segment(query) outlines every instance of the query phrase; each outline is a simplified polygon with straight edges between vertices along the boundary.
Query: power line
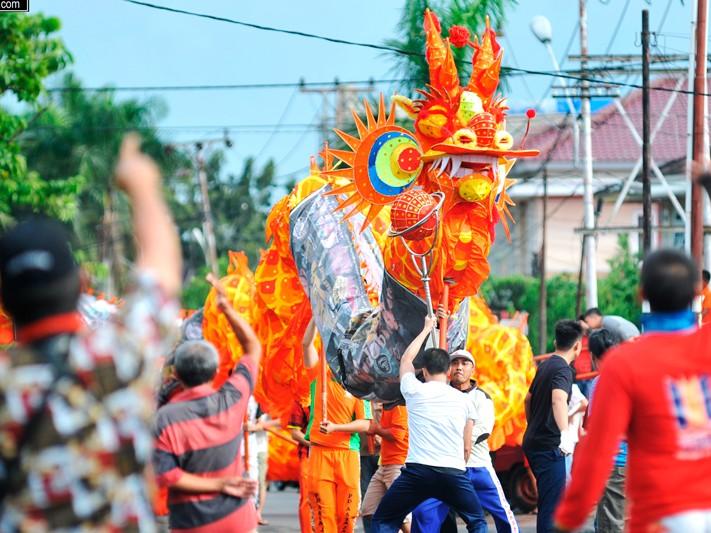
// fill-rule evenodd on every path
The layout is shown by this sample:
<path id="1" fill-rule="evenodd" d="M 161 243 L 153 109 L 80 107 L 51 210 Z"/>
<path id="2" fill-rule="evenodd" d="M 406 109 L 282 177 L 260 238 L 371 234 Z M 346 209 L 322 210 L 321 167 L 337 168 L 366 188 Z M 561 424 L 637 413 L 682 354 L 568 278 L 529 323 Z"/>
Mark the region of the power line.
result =
<path id="1" fill-rule="evenodd" d="M 225 129 L 248 133 L 259 132 L 263 132 L 270 133 L 275 130 L 280 131 L 302 132 L 319 129 L 315 124 L 295 123 L 278 123 L 276 124 L 244 124 L 222 125 L 177 125 L 155 126 L 93 126 L 89 127 L 76 125 L 71 126 L 57 125 L 41 125 L 31 126 L 22 131 L 27 132 L 45 130 L 80 129 L 86 131 L 142 131 L 165 130 L 190 131 L 225 130 Z"/>
<path id="2" fill-rule="evenodd" d="M 213 15 L 183 10 L 136 0 L 123 0 L 126 2 L 151 8 L 170 12 L 214 20 L 247 27 L 254 29 L 298 36 L 326 41 L 338 44 L 342 44 L 369 48 L 378 50 L 395 52 L 407 55 L 419 56 L 424 55 L 418 52 L 403 50 L 389 46 L 348 40 L 314 34 L 297 30 L 283 29 Z"/>
<path id="3" fill-rule="evenodd" d="M 375 79 L 371 78 L 366 80 L 341 81 L 337 80 L 310 82 L 303 81 L 295 82 L 275 82 L 232 84 L 203 84 L 181 85 L 162 85 L 128 86 L 80 87 L 73 86 L 48 88 L 47 92 L 53 93 L 78 92 L 153 92 L 209 90 L 239 90 L 262 89 L 285 89 L 305 87 L 331 87 L 341 85 L 368 85 L 413 82 L 424 81 L 417 79 L 398 78 L 390 79 Z"/>
<path id="4" fill-rule="evenodd" d="M 412 51 L 384 45 L 354 41 L 326 36 L 295 30 L 285 29 L 251 23 L 223 17 L 173 8 L 136 0 L 123 0 L 126 2 L 154 9 L 218 21 L 248 27 L 259 30 L 292 35 L 345 45 L 362 47 L 417 57 L 424 57 L 425 53 Z M 578 75 L 565 74 L 559 72 L 545 71 L 515 67 L 502 66 L 500 71 L 510 74 L 522 74 L 544 76 L 574 80 L 575 81 L 637 89 L 641 89 L 643 85 L 619 82 Z M 650 87 L 650 90 L 669 92 L 678 92 L 682 94 L 698 94 L 693 91 L 661 87 Z M 711 93 L 697 93 L 703 96 L 711 96 Z"/>
<path id="5" fill-rule="evenodd" d="M 620 29 L 630 3 L 630 0 L 626 0 L 626 2 L 621 13 L 606 50 L 605 55 L 609 55 L 611 51 L 612 47 Z M 609 5 L 609 2 L 604 5 Z"/>
<path id="6" fill-rule="evenodd" d="M 255 160 L 259 160 L 262 155 L 279 131 L 290 109 L 296 95 L 297 95 L 297 91 L 295 89 L 290 96 L 277 122 L 277 124 L 271 132 L 271 134 L 264 143 L 261 149 L 257 153 L 254 157 Z"/>

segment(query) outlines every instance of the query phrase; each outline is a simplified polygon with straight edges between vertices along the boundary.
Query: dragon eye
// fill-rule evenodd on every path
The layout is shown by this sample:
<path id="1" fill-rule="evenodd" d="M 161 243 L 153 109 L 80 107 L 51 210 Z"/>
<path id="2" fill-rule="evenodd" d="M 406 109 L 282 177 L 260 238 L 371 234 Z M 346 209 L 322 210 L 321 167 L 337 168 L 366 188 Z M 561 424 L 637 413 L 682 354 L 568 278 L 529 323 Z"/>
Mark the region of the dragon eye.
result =
<path id="1" fill-rule="evenodd" d="M 447 111 L 443 106 L 436 105 L 420 111 L 415 126 L 420 133 L 428 137 L 438 139 L 448 136 L 447 129 L 449 118 Z"/>

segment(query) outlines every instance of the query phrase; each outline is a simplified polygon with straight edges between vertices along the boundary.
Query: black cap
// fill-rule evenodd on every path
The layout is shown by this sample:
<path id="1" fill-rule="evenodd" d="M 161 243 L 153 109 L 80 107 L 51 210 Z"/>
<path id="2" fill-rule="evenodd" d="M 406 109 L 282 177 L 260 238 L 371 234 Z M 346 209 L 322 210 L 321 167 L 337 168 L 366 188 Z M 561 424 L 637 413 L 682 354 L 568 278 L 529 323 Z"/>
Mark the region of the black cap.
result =
<path id="1" fill-rule="evenodd" d="M 0 279 L 3 289 L 18 290 L 44 285 L 64 278 L 77 271 L 77 265 L 72 254 L 69 243 L 69 234 L 59 222 L 46 218 L 33 218 L 18 224 L 6 232 L 0 239 Z"/>

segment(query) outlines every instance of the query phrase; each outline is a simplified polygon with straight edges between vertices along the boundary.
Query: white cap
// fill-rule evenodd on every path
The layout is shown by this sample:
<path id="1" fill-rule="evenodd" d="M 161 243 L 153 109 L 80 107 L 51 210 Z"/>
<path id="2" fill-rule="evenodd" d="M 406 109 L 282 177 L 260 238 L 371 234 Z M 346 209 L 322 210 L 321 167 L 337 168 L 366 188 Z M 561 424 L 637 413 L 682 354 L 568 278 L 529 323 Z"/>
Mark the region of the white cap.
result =
<path id="1" fill-rule="evenodd" d="M 476 365 L 475 361 L 471 353 L 463 349 L 459 349 L 450 354 L 450 363 L 457 359 L 464 359 L 470 361 L 474 365 Z"/>

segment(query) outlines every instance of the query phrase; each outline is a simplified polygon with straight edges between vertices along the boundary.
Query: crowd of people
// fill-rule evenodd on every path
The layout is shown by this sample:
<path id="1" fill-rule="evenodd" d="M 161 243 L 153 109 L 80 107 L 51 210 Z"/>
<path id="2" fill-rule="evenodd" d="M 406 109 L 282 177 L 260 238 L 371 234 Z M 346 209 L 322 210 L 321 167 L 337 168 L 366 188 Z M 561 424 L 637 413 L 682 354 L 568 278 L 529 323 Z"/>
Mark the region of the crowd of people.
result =
<path id="1" fill-rule="evenodd" d="M 217 294 L 217 303 L 244 352 L 226 381 L 215 382 L 219 361 L 215 347 L 203 340 L 177 342 L 177 317 L 181 270 L 179 241 L 163 198 L 157 165 L 140 151 L 138 138 L 128 135 L 122 146 L 115 177 L 131 201 L 138 254 L 134 281 L 117 316 L 91 331 L 83 328 L 77 305 L 83 282 L 62 225 L 45 219 L 32 219 L 14 226 L 0 240 L 0 296 L 17 329 L 17 344 L 0 355 L 1 531 L 254 531 L 261 522 L 266 498 L 266 432 L 282 423 L 261 412 L 253 397 L 261 354 L 260 342 L 251 327 L 232 307 L 218 279 L 208 277 Z M 697 266 L 682 252 L 660 249 L 645 258 L 641 272 L 641 292 L 651 311 L 642 316 L 643 334 L 629 320 L 590 309 L 582 316 L 555 324 L 555 352 L 540 364 L 525 400 L 527 426 L 522 445 L 538 489 L 537 531 L 576 530 L 588 520 L 594 508 L 595 531 L 711 531 L 711 362 L 711 329 L 697 326 L 711 321 L 710 273 L 703 271 L 701 291 Z M 437 318 L 425 317 L 423 329 L 401 356 L 399 378 L 404 405 L 373 405 L 345 391 L 316 347 L 317 325 L 311 320 L 302 341 L 304 365 L 314 376 L 308 404 L 295 401 L 287 426 L 298 445 L 300 496 L 298 514 L 301 531 L 350 533 L 361 516 L 365 532 L 431 532 L 456 530 L 456 516 L 474 533 L 488 530 L 484 512 L 491 514 L 498 533 L 518 531 L 518 525 L 493 467 L 488 441 L 495 422 L 494 402 L 476 382 L 476 358 L 470 353 L 425 346 Z M 162 487 L 166 521 L 155 520 L 153 484 Z M 161 364 L 165 368 L 156 411 L 155 376 Z M 698 315 L 690 309 L 699 292 L 703 300 Z M 576 379 L 591 371 L 600 372 L 593 380 Z"/>

